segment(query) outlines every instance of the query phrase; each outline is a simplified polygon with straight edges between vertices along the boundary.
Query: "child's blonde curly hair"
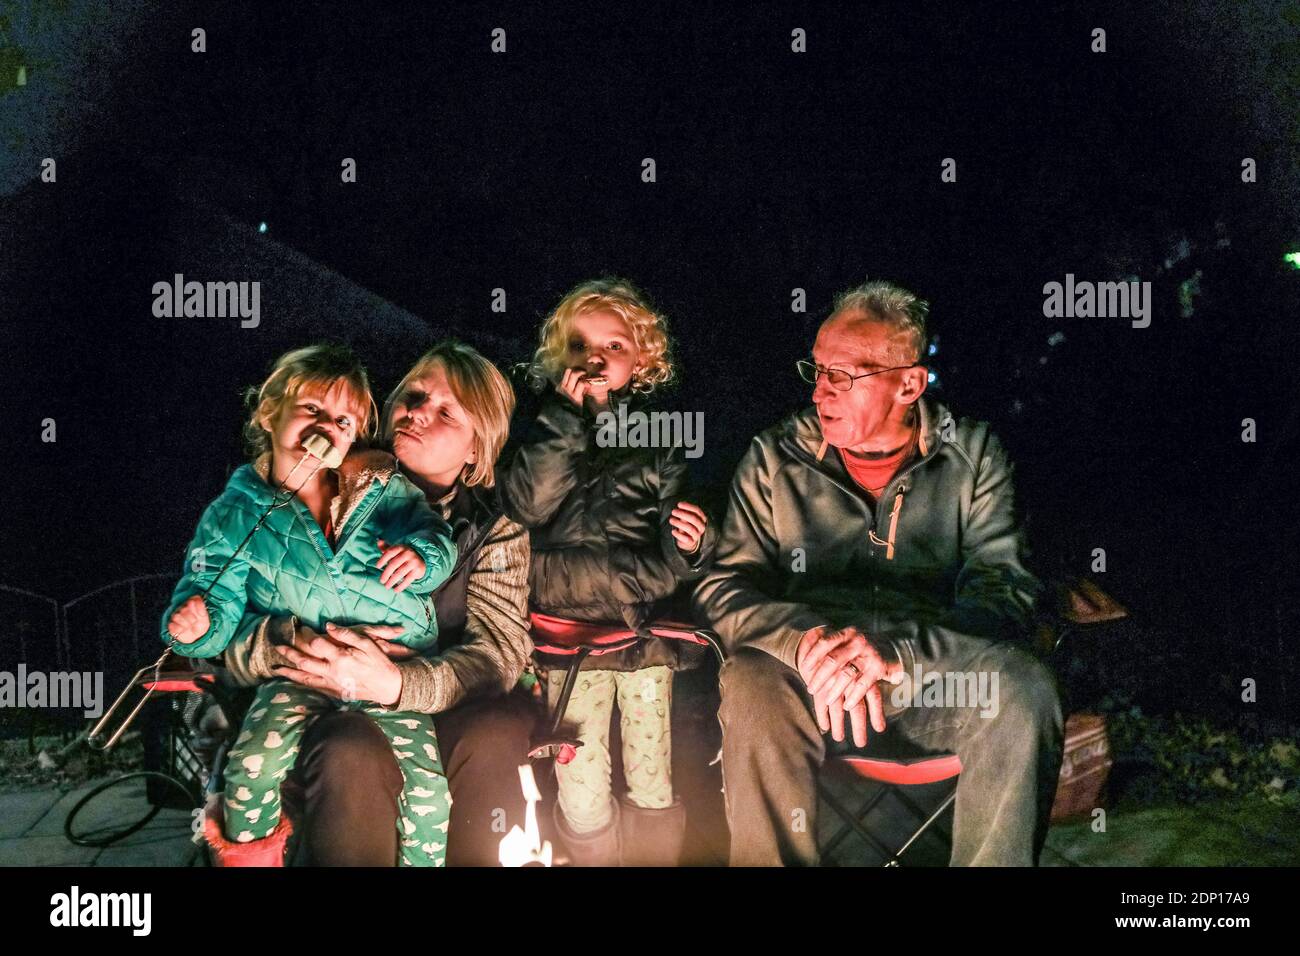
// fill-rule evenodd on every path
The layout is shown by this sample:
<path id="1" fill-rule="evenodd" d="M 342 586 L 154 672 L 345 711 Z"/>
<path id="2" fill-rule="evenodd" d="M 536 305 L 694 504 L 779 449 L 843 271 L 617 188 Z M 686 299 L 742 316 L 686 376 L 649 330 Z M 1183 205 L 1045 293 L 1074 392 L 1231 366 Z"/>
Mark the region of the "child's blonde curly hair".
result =
<path id="1" fill-rule="evenodd" d="M 289 351 L 276 360 L 269 376 L 260 386 L 249 388 L 245 394 L 245 403 L 250 413 L 242 431 L 250 457 L 254 460 L 271 449 L 271 436 L 262 424 L 263 418 L 274 419 L 284 405 L 294 400 L 305 386 L 318 386 L 326 390 L 342 388 L 360 414 L 356 430 L 356 441 L 364 441 L 373 436 L 378 417 L 378 410 L 371 393 L 366 370 L 350 349 L 345 346 L 330 343 L 320 343 Z"/>
<path id="2" fill-rule="evenodd" d="M 649 393 L 656 387 L 670 381 L 674 374 L 670 340 L 665 317 L 652 308 L 643 294 L 631 282 L 620 278 L 608 277 L 583 283 L 567 293 L 540 328 L 540 344 L 527 368 L 527 379 L 538 392 L 553 386 L 567 367 L 568 346 L 572 323 L 577 317 L 600 311 L 608 311 L 620 316 L 628 326 L 639 354 L 638 367 L 630 380 L 633 391 Z"/>

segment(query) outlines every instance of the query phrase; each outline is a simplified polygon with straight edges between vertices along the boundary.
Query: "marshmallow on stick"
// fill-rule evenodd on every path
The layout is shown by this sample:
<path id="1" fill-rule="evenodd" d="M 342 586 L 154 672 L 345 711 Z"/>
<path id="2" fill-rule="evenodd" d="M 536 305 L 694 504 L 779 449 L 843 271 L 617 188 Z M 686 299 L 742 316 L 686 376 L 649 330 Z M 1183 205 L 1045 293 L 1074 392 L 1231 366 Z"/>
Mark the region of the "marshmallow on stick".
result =
<path id="1" fill-rule="evenodd" d="M 310 436 L 303 443 L 304 449 L 312 456 L 320 460 L 324 467 L 332 469 L 339 467 L 343 460 L 343 455 L 337 447 L 333 446 L 325 436 L 318 433 Z"/>

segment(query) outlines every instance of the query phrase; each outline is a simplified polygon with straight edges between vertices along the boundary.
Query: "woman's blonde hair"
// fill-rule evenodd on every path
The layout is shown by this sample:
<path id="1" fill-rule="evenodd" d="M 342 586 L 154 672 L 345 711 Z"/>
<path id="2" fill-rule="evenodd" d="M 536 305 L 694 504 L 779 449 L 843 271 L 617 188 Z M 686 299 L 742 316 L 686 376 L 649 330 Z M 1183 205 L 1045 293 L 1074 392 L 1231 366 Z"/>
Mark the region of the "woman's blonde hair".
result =
<path id="1" fill-rule="evenodd" d="M 644 296 L 626 279 L 604 278 L 583 283 L 567 293 L 540 328 L 540 344 L 528 366 L 528 379 L 538 391 L 554 384 L 567 367 L 568 347 L 572 323 L 577 317 L 600 311 L 608 311 L 620 316 L 628 325 L 639 354 L 639 368 L 632 374 L 631 385 L 633 390 L 647 393 L 673 378 L 671 347 L 665 318 L 651 307 Z"/>
<path id="2" fill-rule="evenodd" d="M 327 392 L 335 388 L 342 388 L 360 414 L 356 432 L 356 440 L 367 440 L 373 435 L 377 418 L 377 407 L 370 391 L 368 377 L 364 367 L 349 348 L 339 344 L 321 343 L 297 349 L 284 354 L 274 364 L 270 374 L 260 387 L 251 387 L 245 394 L 245 403 L 249 411 L 249 417 L 244 426 L 244 436 L 250 455 L 254 459 L 271 449 L 270 435 L 262 424 L 262 418 L 274 419 L 286 404 L 293 401 L 305 387 L 318 386 Z"/>
<path id="3" fill-rule="evenodd" d="M 384 405 L 382 434 L 385 442 L 391 443 L 393 435 L 392 416 L 393 407 L 412 381 L 423 377 L 435 369 L 441 369 L 446 376 L 451 390 L 468 415 L 474 431 L 473 448 L 476 460 L 460 478 L 466 486 L 484 485 L 491 488 L 495 483 L 495 464 L 508 436 L 510 422 L 516 403 L 515 393 L 509 382 L 493 363 L 472 347 L 454 340 L 447 340 L 436 345 L 422 356 L 391 393 Z"/>

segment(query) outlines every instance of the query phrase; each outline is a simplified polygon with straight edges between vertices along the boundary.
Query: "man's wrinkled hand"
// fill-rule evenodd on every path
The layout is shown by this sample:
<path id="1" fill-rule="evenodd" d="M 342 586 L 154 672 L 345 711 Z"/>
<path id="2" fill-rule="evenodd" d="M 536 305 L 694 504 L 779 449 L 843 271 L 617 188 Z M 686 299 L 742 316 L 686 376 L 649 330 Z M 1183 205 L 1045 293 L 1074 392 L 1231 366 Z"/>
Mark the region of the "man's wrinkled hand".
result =
<path id="1" fill-rule="evenodd" d="M 884 658 L 870 638 L 855 627 L 846 627 L 838 630 L 813 629 L 803 635 L 797 653 L 798 670 L 814 700 L 814 709 L 822 732 L 831 732 L 835 741 L 843 740 L 844 714 L 849 713 L 855 744 L 865 747 L 867 719 L 878 733 L 886 729 L 880 681 L 896 684 L 903 678 L 902 663 Z"/>

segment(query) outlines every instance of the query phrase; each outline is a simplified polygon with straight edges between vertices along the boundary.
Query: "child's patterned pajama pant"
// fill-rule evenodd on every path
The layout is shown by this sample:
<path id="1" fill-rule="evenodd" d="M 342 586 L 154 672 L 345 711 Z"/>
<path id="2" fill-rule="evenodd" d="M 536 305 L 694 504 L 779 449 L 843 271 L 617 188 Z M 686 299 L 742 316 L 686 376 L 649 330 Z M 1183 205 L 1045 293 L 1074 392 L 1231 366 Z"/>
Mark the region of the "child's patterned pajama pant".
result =
<path id="1" fill-rule="evenodd" d="M 671 720 L 672 670 L 667 666 L 655 666 L 631 672 L 580 670 L 566 711 L 564 725 L 584 741 L 569 765 L 556 765 L 559 805 L 569 826 L 576 833 L 594 832 L 608 825 L 612 819 L 609 735 L 613 704 L 616 696 L 620 712 L 624 770 L 630 802 L 645 809 L 661 809 L 673 804 L 671 769 Z M 548 675 L 548 701 L 557 702 L 564 680 L 564 670 L 555 668 Z"/>
<path id="2" fill-rule="evenodd" d="M 444 866 L 451 800 L 448 783 L 440 760 L 432 715 L 392 711 L 364 702 L 342 702 L 282 678 L 261 684 L 226 763 L 224 808 L 226 837 L 236 842 L 248 842 L 268 836 L 274 829 L 281 815 L 279 786 L 294 765 L 304 733 L 315 717 L 343 706 L 365 712 L 388 738 L 405 782 L 399 801 L 398 824 L 401 866 Z"/>

